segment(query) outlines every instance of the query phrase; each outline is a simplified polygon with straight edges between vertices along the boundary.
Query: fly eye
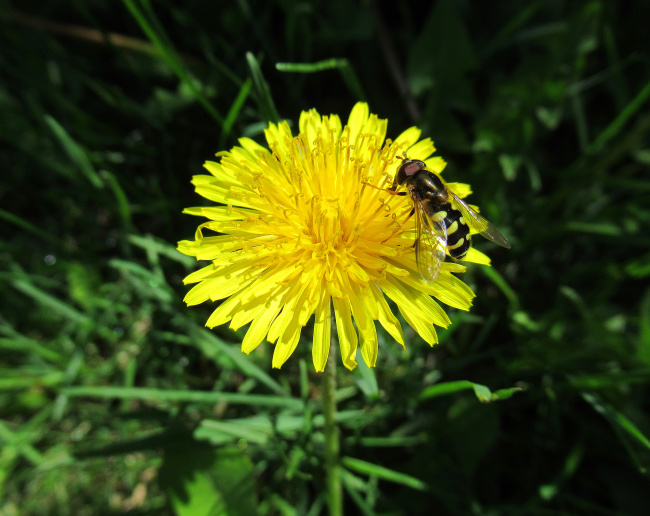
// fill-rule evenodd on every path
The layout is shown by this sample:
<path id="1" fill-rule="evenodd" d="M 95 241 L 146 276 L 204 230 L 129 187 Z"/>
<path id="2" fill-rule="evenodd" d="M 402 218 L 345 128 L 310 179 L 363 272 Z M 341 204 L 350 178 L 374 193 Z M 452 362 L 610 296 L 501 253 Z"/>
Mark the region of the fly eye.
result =
<path id="1" fill-rule="evenodd" d="M 410 162 L 412 163 L 405 164 L 403 170 L 404 168 L 404 172 L 407 176 L 411 176 L 420 171 L 422 168 L 419 162 Z"/>

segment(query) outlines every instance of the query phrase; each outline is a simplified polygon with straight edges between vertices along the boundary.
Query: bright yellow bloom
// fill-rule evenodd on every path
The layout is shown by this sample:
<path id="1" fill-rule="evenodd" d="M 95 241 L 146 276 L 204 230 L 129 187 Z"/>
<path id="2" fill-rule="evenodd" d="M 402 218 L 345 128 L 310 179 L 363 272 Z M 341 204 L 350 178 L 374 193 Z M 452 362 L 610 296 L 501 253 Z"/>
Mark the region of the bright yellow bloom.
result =
<path id="1" fill-rule="evenodd" d="M 474 293 L 451 273 L 464 272 L 464 266 L 446 261 L 435 284 L 426 284 L 417 271 L 413 249 L 414 227 L 410 197 L 391 195 L 366 183 L 385 189 L 390 185 L 404 151 L 410 159 L 424 160 L 429 170 L 440 174 L 446 163 L 439 157 L 430 157 L 436 149 L 430 139 L 419 140 L 420 130 L 412 126 L 393 141 L 385 140 L 387 121 L 370 114 L 366 103 L 357 103 L 352 110 L 347 125 L 343 126 L 338 116 L 322 117 L 314 110 L 301 113 L 297 137 L 286 122 L 269 126 L 265 133 L 270 150 L 245 137 L 239 140 L 241 146 L 218 154 L 222 161 L 204 164 L 211 175 L 198 175 L 192 179 L 198 193 L 220 206 L 188 208 L 184 212 L 210 219 L 198 227 L 194 241 L 180 241 L 178 250 L 199 260 L 209 260 L 213 263 L 187 276 L 185 283 L 198 283 L 184 298 L 188 305 L 225 299 L 206 322 L 209 328 L 229 322 L 234 330 L 251 323 L 242 344 L 242 352 L 250 353 L 265 339 L 275 344 L 272 367 L 281 368 L 298 344 L 302 328 L 315 315 L 312 350 L 315 369 L 322 372 L 329 354 L 333 306 L 343 364 L 353 370 L 359 345 L 366 365 L 375 366 L 378 350 L 375 320 L 404 347 L 404 334 L 386 299 L 392 299 L 406 322 L 431 346 L 438 341 L 434 326 L 448 327 L 451 320 L 431 296 L 455 308 L 469 310 Z M 471 192 L 468 185 L 447 183 L 461 198 Z M 484 255 L 472 249 L 466 259 L 482 263 L 490 263 Z M 220 235 L 203 236 L 205 228 Z"/>

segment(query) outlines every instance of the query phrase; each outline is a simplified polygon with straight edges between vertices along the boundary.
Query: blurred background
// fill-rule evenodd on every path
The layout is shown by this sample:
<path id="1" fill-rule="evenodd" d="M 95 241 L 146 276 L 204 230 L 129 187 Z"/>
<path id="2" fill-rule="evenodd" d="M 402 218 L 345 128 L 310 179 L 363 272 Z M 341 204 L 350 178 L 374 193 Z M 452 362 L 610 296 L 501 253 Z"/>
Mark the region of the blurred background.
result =
<path id="1" fill-rule="evenodd" d="M 405 351 L 380 329 L 380 353 L 376 369 L 338 370 L 346 513 L 350 514 L 531 515 L 646 515 L 649 507 L 650 235 L 650 2 L 608 0 L 479 2 L 260 0 L 230 2 L 115 0 L 0 1 L 0 515 L 202 514 L 323 514 L 321 382 L 312 365 L 309 332 L 282 370 L 271 370 L 268 343 L 247 357 L 238 350 L 244 331 L 202 328 L 213 306 L 185 307 L 183 277 L 199 266 L 175 250 L 178 240 L 191 239 L 200 220 L 180 213 L 184 207 L 210 204 L 192 191 L 191 176 L 202 173 L 202 164 L 246 135 L 261 142 L 267 122 L 287 119 L 295 129 L 301 109 L 338 114 L 345 121 L 356 100 L 368 101 L 371 112 L 389 120 L 389 138 L 417 124 L 449 163 L 444 177 L 473 185 L 471 200 L 512 241 L 509 251 L 475 238 L 475 245 L 492 257 L 493 267 L 470 266 L 463 278 L 478 295 L 470 314 L 447 309 L 453 324 L 433 350 L 411 331 Z"/>

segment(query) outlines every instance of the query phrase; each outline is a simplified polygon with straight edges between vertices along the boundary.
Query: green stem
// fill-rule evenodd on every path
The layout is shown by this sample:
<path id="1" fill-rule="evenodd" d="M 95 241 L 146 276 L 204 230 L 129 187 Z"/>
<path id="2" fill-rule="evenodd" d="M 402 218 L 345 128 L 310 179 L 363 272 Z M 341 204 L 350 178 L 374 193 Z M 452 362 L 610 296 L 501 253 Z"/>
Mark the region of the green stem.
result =
<path id="1" fill-rule="evenodd" d="M 335 398 L 336 384 L 336 350 L 331 346 L 326 366 L 323 375 L 323 407 L 325 422 L 326 464 L 326 473 L 328 492 L 329 516 L 343 516 L 343 504 L 339 454 L 340 450 L 339 433 L 336 423 L 336 402 Z"/>

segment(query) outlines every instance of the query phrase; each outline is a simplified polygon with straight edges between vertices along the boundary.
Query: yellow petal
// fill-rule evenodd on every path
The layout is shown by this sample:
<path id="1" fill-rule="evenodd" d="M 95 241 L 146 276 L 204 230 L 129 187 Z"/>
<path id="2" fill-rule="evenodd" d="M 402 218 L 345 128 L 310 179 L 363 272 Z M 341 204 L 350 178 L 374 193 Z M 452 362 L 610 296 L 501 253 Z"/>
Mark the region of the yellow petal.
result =
<path id="1" fill-rule="evenodd" d="M 291 275 L 302 270 L 302 268 L 295 264 L 277 264 L 274 268 L 267 271 L 261 275 L 252 283 L 250 288 L 243 294 L 242 302 L 247 303 L 257 299 L 261 299 L 266 302 L 278 284 L 282 284 Z"/>
<path id="2" fill-rule="evenodd" d="M 369 109 L 368 104 L 361 102 L 357 102 L 354 106 L 348 119 L 349 135 L 349 144 L 354 145 L 357 143 L 357 139 L 369 117 Z"/>
<path id="3" fill-rule="evenodd" d="M 411 127 L 403 132 L 394 140 L 393 145 L 405 151 L 414 145 L 418 140 L 422 131 L 416 127 Z"/>
<path id="4" fill-rule="evenodd" d="M 283 163 L 289 156 L 287 147 L 293 139 L 290 127 L 285 120 L 278 125 L 270 124 L 268 129 L 264 131 L 267 141 L 271 150 L 275 150 L 279 155 Z"/>
<path id="5" fill-rule="evenodd" d="M 248 153 L 253 163 L 257 163 L 257 161 L 265 156 L 271 156 L 269 150 L 253 140 L 249 138 L 240 138 L 238 141 L 242 146 Z"/>
<path id="6" fill-rule="evenodd" d="M 213 177 L 207 176 L 194 176 L 192 183 L 196 186 L 202 183 L 214 183 L 216 178 L 217 182 L 223 187 L 235 186 L 240 185 L 240 183 L 234 170 L 225 167 L 220 163 L 209 161 L 204 162 L 204 168 L 210 172 Z"/>
<path id="7" fill-rule="evenodd" d="M 260 313 L 264 311 L 264 305 L 260 304 L 243 306 L 237 310 L 233 316 L 229 326 L 231 329 L 235 331 L 254 320 Z"/>
<path id="8" fill-rule="evenodd" d="M 458 263 L 452 262 L 445 262 L 443 263 L 442 264 L 441 273 L 444 274 L 445 272 L 456 273 L 463 273 L 466 271 L 466 267 Z"/>
<path id="9" fill-rule="evenodd" d="M 245 200 L 246 195 L 235 191 L 231 191 L 231 187 L 225 187 L 212 183 L 211 184 L 203 183 L 195 186 L 195 190 L 198 194 L 208 199 L 222 204 L 239 206 L 251 208 L 252 206 Z M 254 195 L 252 191 L 246 194 L 250 196 Z"/>
<path id="10" fill-rule="evenodd" d="M 203 216 L 213 221 L 224 221 L 241 220 L 253 216 L 258 216 L 259 212 L 253 210 L 242 208 L 236 208 L 225 206 L 218 207 L 193 207 L 184 209 L 182 213 L 198 216 Z"/>
<path id="11" fill-rule="evenodd" d="M 472 290 L 460 280 L 449 272 L 464 272 L 465 267 L 459 264 L 445 261 L 442 265 L 442 269 L 435 283 L 432 284 L 424 282 L 417 270 L 414 262 L 408 261 L 403 261 L 402 266 L 409 269 L 410 275 L 407 277 L 399 277 L 403 282 L 426 294 L 434 296 L 442 302 L 450 306 L 464 310 L 469 310 L 472 304 L 472 300 L 475 296 Z"/>
<path id="12" fill-rule="evenodd" d="M 398 306 L 400 310 L 404 310 L 430 323 L 434 323 L 443 327 L 447 327 L 450 323 L 450 321 L 445 313 L 434 300 L 427 295 L 395 278 L 387 276 L 385 281 L 381 282 L 379 286 Z M 407 278 L 403 278 L 405 282 L 410 280 Z"/>
<path id="13" fill-rule="evenodd" d="M 267 338 L 270 342 L 274 342 L 282 335 L 286 332 L 287 327 L 295 321 L 295 324 L 298 324 L 298 316 L 300 308 L 305 301 L 308 292 L 307 285 L 299 281 L 295 281 L 292 285 L 290 291 L 287 296 L 287 302 L 284 307 L 282 312 L 273 322 L 269 330 Z"/>
<path id="14" fill-rule="evenodd" d="M 463 259 L 463 261 L 467 261 L 479 264 L 491 266 L 491 261 L 488 256 L 472 247 L 471 246 L 467 254 Z"/>
<path id="15" fill-rule="evenodd" d="M 374 296 L 371 289 L 370 285 L 359 288 L 358 293 L 359 298 L 363 306 L 364 310 L 372 320 L 377 320 L 379 316 L 379 310 Z"/>
<path id="16" fill-rule="evenodd" d="M 261 275 L 250 281 L 247 287 L 221 304 L 212 314 L 205 325 L 211 327 L 225 323 L 231 320 L 237 310 L 260 303 L 265 303 L 269 298 L 269 294 L 273 299 L 273 290 L 278 290 L 275 289 L 277 282 L 284 278 L 288 272 L 287 270 L 275 268 L 267 271 L 256 272 Z"/>
<path id="17" fill-rule="evenodd" d="M 472 300 L 475 296 L 471 289 L 456 277 L 451 275 L 445 277 L 441 274 L 437 279 L 435 284 L 431 287 L 427 288 L 427 292 L 434 296 L 442 302 L 448 305 L 465 311 L 469 310 L 472 305 Z"/>
<path id="18" fill-rule="evenodd" d="M 242 244 L 228 235 L 223 236 L 205 237 L 200 236 L 196 241 L 189 241 L 187 240 L 179 242 L 177 249 L 182 253 L 191 256 L 196 256 L 198 260 L 207 259 L 211 258 L 204 258 L 201 256 L 212 256 L 222 252 L 226 252 L 236 250 L 242 247 Z"/>
<path id="19" fill-rule="evenodd" d="M 183 300 L 188 306 L 196 305 L 204 302 L 208 300 L 212 291 L 212 285 L 217 283 L 222 279 L 218 277 L 205 280 L 193 287 L 185 296 Z"/>
<path id="20" fill-rule="evenodd" d="M 432 346 L 438 342 L 437 334 L 432 324 L 419 317 L 419 314 L 408 311 L 398 306 L 399 309 L 406 322 L 428 343 Z"/>
<path id="21" fill-rule="evenodd" d="M 219 275 L 219 269 L 212 264 L 195 271 L 182 280 L 184 284 L 188 284 L 195 283 L 208 278 L 215 275 Z"/>
<path id="22" fill-rule="evenodd" d="M 263 341 L 267 334 L 271 323 L 277 315 L 282 305 L 284 297 L 277 291 L 264 306 L 263 311 L 254 319 L 245 336 L 242 343 L 242 352 L 248 354 L 252 351 Z"/>
<path id="23" fill-rule="evenodd" d="M 245 264 L 237 264 L 220 269 L 218 275 L 203 280 L 188 292 L 183 301 L 189 306 L 201 303 L 210 299 L 214 301 L 227 297 L 239 291 L 251 282 L 254 276 Z M 196 272 L 202 272 L 210 269 L 206 268 Z"/>
<path id="24" fill-rule="evenodd" d="M 372 318 L 365 308 L 361 300 L 361 294 L 358 286 L 343 276 L 341 280 L 348 294 L 351 310 L 358 329 L 361 343 L 361 350 L 364 360 L 369 367 L 374 367 L 376 362 L 377 354 L 377 337 L 375 324 Z"/>
<path id="25" fill-rule="evenodd" d="M 345 367 L 351 370 L 356 367 L 356 352 L 358 344 L 358 338 L 352 322 L 349 303 L 345 300 L 337 298 L 332 298 L 334 309 L 339 343 L 342 360 Z"/>
<path id="26" fill-rule="evenodd" d="M 376 329 L 374 322 L 370 319 L 367 327 L 360 330 L 361 342 L 360 346 L 363 359 L 368 367 L 375 367 L 378 354 L 378 343 Z"/>
<path id="27" fill-rule="evenodd" d="M 435 156 L 424 160 L 428 170 L 429 170 L 439 175 L 445 168 L 447 164 L 443 158 L 439 156 Z"/>
<path id="28" fill-rule="evenodd" d="M 312 351 L 312 356 L 315 369 L 318 372 L 323 372 L 328 358 L 330 346 L 331 334 L 331 299 L 328 293 L 324 292 L 320 303 L 315 313 L 314 333 Z"/>
<path id="29" fill-rule="evenodd" d="M 450 190 L 460 198 L 464 198 L 468 196 L 472 193 L 471 187 L 469 184 L 461 183 L 445 183 L 449 190 Z"/>
<path id="30" fill-rule="evenodd" d="M 394 315 L 385 299 L 384 295 L 376 284 L 371 285 L 371 290 L 377 303 L 378 313 L 378 319 L 380 323 L 391 336 L 405 348 L 405 341 L 400 322 Z"/>
<path id="31" fill-rule="evenodd" d="M 272 362 L 272 368 L 280 368 L 291 355 L 295 349 L 299 341 L 301 329 L 296 320 L 292 320 L 291 323 L 281 337 L 275 347 Z"/>
<path id="32" fill-rule="evenodd" d="M 407 154 L 410 159 L 425 160 L 435 152 L 435 147 L 433 143 L 430 138 L 425 138 L 427 139 L 421 140 L 407 150 Z"/>

